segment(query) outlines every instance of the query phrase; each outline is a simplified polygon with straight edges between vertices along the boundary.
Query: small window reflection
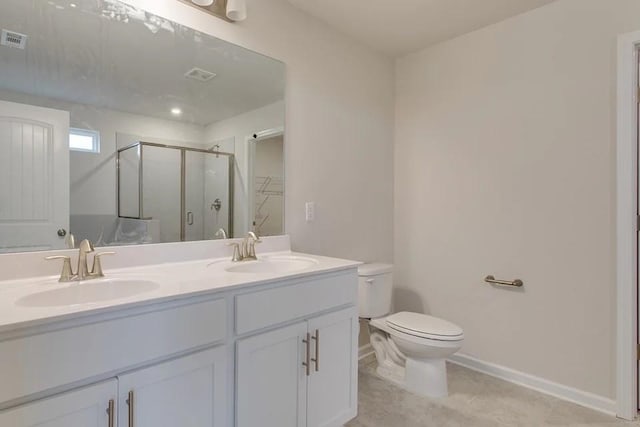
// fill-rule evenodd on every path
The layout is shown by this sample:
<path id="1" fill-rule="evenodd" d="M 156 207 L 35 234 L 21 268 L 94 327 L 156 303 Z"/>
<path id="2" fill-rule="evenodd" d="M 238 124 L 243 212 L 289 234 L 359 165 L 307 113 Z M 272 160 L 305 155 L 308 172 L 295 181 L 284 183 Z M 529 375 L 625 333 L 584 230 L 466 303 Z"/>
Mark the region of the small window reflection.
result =
<path id="1" fill-rule="evenodd" d="M 84 129 L 70 128 L 69 145 L 70 150 L 83 152 L 98 153 L 100 152 L 100 135 L 98 131 L 88 130 Z"/>

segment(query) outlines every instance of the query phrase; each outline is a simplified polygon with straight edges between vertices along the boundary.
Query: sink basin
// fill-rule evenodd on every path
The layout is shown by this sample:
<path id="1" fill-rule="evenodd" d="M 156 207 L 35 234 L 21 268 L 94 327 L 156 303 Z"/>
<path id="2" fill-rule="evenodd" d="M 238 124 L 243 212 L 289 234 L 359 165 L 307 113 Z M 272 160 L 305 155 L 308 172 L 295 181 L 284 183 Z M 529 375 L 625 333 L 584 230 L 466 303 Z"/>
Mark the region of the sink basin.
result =
<path id="1" fill-rule="evenodd" d="M 125 298 L 152 291 L 160 287 L 157 283 L 146 280 L 118 279 L 106 278 L 82 282 L 70 283 L 65 287 L 43 291 L 25 296 L 16 301 L 17 305 L 29 307 L 55 307 L 82 304 L 103 302 Z"/>
<path id="2" fill-rule="evenodd" d="M 224 268 L 227 272 L 240 273 L 267 274 L 289 273 L 304 270 L 318 264 L 318 261 L 310 258 L 291 256 L 274 256 L 252 261 L 243 261 Z"/>

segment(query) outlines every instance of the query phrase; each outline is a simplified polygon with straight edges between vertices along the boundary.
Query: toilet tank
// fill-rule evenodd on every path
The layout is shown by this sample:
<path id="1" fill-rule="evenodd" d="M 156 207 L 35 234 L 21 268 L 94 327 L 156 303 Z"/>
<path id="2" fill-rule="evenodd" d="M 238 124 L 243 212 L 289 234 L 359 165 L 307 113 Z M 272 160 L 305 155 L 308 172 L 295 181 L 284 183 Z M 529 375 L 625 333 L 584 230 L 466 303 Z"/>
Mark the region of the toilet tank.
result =
<path id="1" fill-rule="evenodd" d="M 359 316 L 363 318 L 376 318 L 384 316 L 391 312 L 392 292 L 392 265 L 388 264 L 364 264 L 358 267 L 359 281 Z"/>

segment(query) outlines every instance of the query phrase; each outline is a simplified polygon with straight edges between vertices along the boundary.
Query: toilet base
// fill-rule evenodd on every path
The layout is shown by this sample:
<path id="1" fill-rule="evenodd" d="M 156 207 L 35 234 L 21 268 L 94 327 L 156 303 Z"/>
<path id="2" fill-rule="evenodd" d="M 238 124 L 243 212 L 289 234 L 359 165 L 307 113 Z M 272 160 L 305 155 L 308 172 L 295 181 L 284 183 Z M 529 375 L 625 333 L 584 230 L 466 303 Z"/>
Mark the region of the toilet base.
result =
<path id="1" fill-rule="evenodd" d="M 421 396 L 432 398 L 440 398 L 448 396 L 448 387 L 446 369 L 446 361 L 441 359 L 415 360 L 407 357 L 405 366 L 396 365 L 387 361 L 381 365 L 379 362 L 376 372 L 380 377 L 395 384 L 408 391 Z"/>
<path id="2" fill-rule="evenodd" d="M 405 383 L 408 390 L 420 395 L 435 398 L 439 398 L 448 396 L 448 387 L 446 369 L 446 363 L 444 359 L 435 359 L 417 360 L 408 358 L 406 362 L 406 368 Z"/>
<path id="3" fill-rule="evenodd" d="M 462 339 L 449 341 L 425 339 L 400 333 L 387 327 L 384 319 L 373 319 L 370 324 L 370 341 L 375 353 L 378 366 L 376 371 L 379 376 L 415 394 L 431 398 L 439 398 L 448 396 L 448 389 L 446 359 L 460 349 L 462 345 Z"/>

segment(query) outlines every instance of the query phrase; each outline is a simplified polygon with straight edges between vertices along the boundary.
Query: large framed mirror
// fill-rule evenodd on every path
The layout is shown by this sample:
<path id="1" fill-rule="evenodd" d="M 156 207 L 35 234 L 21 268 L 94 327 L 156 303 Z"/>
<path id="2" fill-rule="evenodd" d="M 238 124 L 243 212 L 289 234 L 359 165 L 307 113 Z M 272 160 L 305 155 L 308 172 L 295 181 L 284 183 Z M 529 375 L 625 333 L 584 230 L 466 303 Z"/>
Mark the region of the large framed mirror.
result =
<path id="1" fill-rule="evenodd" d="M 284 166 L 283 155 L 285 67 L 283 63 L 114 0 L 3 0 L 0 4 L 0 179 L 0 253 L 68 248 L 83 238 L 102 246 L 158 243 L 240 236 L 252 229 L 261 235 L 283 234 Z"/>

